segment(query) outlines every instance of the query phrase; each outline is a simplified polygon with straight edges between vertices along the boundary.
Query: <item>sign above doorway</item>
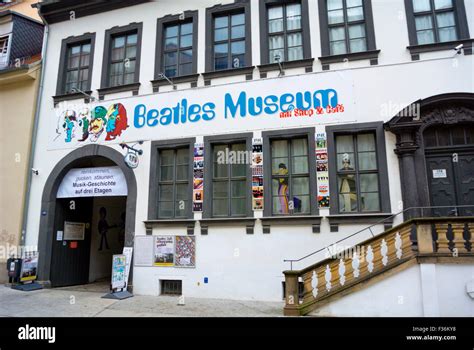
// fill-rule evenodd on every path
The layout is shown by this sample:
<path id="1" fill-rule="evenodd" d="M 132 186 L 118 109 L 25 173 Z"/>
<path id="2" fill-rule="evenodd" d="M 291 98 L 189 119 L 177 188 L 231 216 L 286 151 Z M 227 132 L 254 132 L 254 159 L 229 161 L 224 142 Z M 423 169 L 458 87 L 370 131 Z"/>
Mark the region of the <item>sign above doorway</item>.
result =
<path id="1" fill-rule="evenodd" d="M 117 166 L 112 167 L 106 167 L 84 168 L 71 169 L 64 178 L 58 190 L 57 198 L 97 197 L 122 196 L 127 196 L 128 193 L 126 180 L 122 170 Z"/>

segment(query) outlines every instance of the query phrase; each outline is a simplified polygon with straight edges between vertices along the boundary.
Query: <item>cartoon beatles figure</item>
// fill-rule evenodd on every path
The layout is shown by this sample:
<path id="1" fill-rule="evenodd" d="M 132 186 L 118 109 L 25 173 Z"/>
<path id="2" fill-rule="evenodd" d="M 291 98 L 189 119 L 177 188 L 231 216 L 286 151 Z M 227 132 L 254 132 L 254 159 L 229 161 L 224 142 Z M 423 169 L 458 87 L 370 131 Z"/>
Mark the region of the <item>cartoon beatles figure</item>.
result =
<path id="1" fill-rule="evenodd" d="M 91 118 L 92 117 L 89 128 L 91 142 L 96 142 L 100 137 L 104 130 L 105 126 L 107 122 L 106 115 L 107 115 L 107 111 L 104 107 L 100 106 L 97 107 L 96 106 L 92 112 Z"/>
<path id="2" fill-rule="evenodd" d="M 122 104 L 118 103 L 111 106 L 107 112 L 107 118 L 106 133 L 107 131 L 106 141 L 113 140 L 118 136 L 120 136 L 122 132 L 128 128 L 127 114 L 126 110 Z"/>
<path id="3" fill-rule="evenodd" d="M 70 142 L 71 142 L 74 137 L 74 133 L 76 125 L 76 112 L 71 110 L 68 110 L 64 112 L 64 120 L 63 129 L 65 130 L 66 134 L 65 142 L 69 143 Z"/>
<path id="4" fill-rule="evenodd" d="M 78 124 L 82 129 L 82 138 L 78 141 L 81 142 L 85 141 L 88 139 L 89 135 L 89 126 L 90 124 L 89 119 L 90 115 L 89 110 L 88 108 L 84 108 L 79 114 L 79 119 Z"/>

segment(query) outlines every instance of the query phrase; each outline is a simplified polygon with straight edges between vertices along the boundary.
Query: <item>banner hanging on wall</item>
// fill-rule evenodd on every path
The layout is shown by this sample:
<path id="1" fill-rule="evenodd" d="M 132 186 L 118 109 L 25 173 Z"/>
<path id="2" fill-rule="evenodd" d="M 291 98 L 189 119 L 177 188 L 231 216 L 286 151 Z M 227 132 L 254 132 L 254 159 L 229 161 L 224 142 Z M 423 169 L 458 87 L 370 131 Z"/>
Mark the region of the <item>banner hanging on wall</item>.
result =
<path id="1" fill-rule="evenodd" d="M 319 74 L 309 74 L 280 78 L 277 85 L 273 79 L 249 81 L 218 86 L 201 87 L 187 90 L 185 94 L 172 92 L 116 99 L 105 102 L 97 101 L 87 105 L 73 105 L 69 103 L 61 103 L 55 108 L 50 129 L 49 149 L 74 148 L 89 144 L 105 144 L 207 135 L 256 130 L 264 130 L 329 124 L 356 120 L 356 110 L 353 98 L 354 94 L 353 81 L 350 75 L 338 72 L 328 72 L 323 75 Z"/>
<path id="2" fill-rule="evenodd" d="M 330 204 L 329 202 L 330 198 L 329 189 L 328 161 L 327 142 L 327 137 L 325 132 L 318 132 L 315 136 L 315 153 L 316 157 L 317 195 L 318 204 L 319 208 L 328 208 Z"/>
<path id="3" fill-rule="evenodd" d="M 117 166 L 112 167 L 79 168 L 70 170 L 63 179 L 59 187 L 57 194 L 57 198 L 95 197 L 110 196 L 127 196 L 128 193 L 126 180 L 122 170 Z"/>

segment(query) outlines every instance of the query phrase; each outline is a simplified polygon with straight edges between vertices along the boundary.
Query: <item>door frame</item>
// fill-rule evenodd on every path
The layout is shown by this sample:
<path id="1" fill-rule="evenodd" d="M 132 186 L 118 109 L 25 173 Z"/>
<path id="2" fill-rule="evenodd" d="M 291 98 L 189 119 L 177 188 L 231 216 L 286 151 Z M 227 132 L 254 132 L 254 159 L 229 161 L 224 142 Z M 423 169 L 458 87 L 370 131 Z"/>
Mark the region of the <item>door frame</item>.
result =
<path id="1" fill-rule="evenodd" d="M 135 231 L 136 201 L 137 199 L 137 185 L 134 171 L 127 166 L 124 161 L 124 156 L 119 152 L 111 147 L 99 145 L 87 145 L 72 151 L 58 162 L 49 175 L 47 180 L 44 186 L 41 205 L 38 244 L 39 257 L 38 266 L 38 279 L 45 285 L 50 285 L 52 249 L 52 244 L 54 237 L 55 220 L 57 205 L 57 191 L 64 177 L 70 169 L 74 168 L 79 163 L 87 158 L 102 157 L 108 159 L 120 167 L 125 177 L 128 191 L 126 205 L 125 243 L 123 247 L 133 247 Z M 133 268 L 130 271 L 130 280 L 132 281 Z"/>

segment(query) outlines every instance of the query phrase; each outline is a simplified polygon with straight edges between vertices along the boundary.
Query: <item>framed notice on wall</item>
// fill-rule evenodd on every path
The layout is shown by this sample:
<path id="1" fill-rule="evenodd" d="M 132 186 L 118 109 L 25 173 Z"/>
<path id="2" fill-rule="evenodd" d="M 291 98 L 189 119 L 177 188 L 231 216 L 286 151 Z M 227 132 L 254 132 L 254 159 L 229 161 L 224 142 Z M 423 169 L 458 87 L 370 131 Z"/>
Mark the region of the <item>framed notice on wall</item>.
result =
<path id="1" fill-rule="evenodd" d="M 134 240 L 134 266 L 153 266 L 154 258 L 154 241 L 153 236 L 136 236 Z"/>
<path id="2" fill-rule="evenodd" d="M 71 222 L 66 221 L 64 224 L 63 240 L 68 240 L 73 241 L 84 240 L 85 236 L 85 228 L 86 224 L 85 223 L 81 223 Z"/>

